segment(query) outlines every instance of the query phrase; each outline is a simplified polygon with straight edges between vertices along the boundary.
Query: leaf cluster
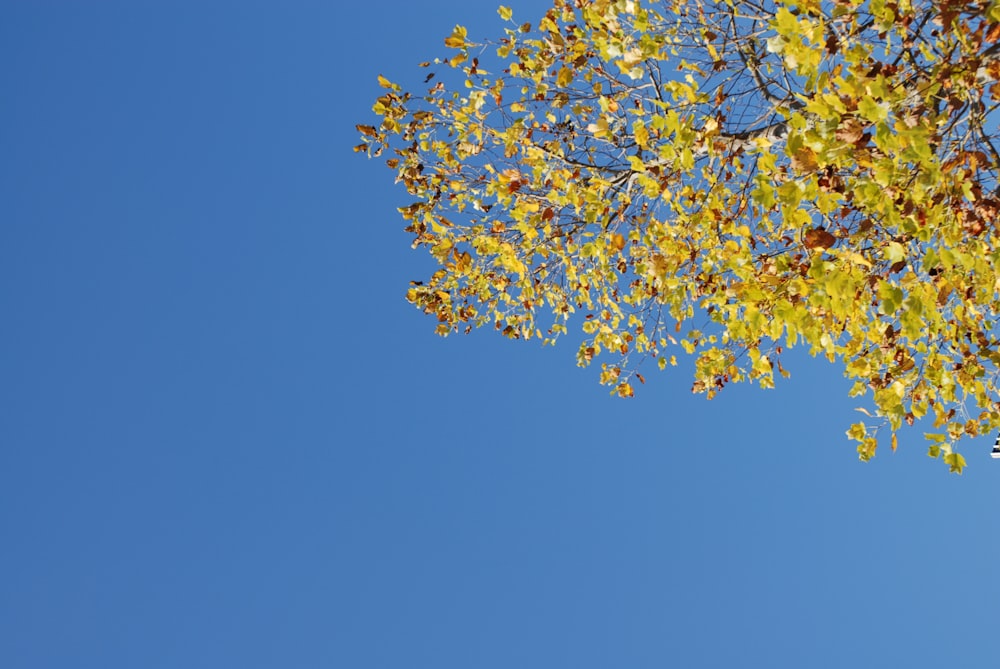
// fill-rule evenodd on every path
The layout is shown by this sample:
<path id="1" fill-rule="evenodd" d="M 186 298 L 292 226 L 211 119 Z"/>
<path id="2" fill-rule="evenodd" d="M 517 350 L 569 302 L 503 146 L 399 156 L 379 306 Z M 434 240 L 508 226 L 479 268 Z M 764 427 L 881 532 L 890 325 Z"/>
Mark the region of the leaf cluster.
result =
<path id="1" fill-rule="evenodd" d="M 659 0 L 558 0 L 536 25 L 515 23 L 511 9 L 500 7 L 504 35 L 494 42 L 473 43 L 460 25 L 443 42 L 449 54 L 432 62 L 426 90 L 416 94 L 380 76 L 384 93 L 374 104 L 378 125 L 358 125 L 363 141 L 356 150 L 382 155 L 414 201 L 400 210 L 416 247 L 426 248 L 440 268 L 406 293 L 411 303 L 436 318 L 440 335 L 486 325 L 511 338 L 556 341 L 576 314 L 585 335 L 576 357 L 581 366 L 602 358 L 600 380 L 624 398 L 632 395 L 646 360 L 667 368 L 681 351 L 695 357 L 694 391 L 711 397 L 731 382 L 750 381 L 769 388 L 783 374 L 782 353 L 796 345 L 842 366 L 869 418 L 846 431 L 865 461 L 874 455 L 883 429 L 895 451 L 899 428 L 925 418 L 933 425 L 929 452 L 960 473 L 965 464 L 954 443 L 1000 427 L 998 398 L 1000 253 L 997 130 L 1000 3 L 945 0 L 777 0 L 766 2 Z"/>

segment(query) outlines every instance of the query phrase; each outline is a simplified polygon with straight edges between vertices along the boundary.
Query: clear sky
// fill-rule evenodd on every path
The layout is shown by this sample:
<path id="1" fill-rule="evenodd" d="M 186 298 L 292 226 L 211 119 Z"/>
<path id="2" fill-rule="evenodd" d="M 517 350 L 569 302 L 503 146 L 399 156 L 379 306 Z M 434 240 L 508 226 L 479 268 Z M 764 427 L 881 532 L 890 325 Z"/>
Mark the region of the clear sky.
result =
<path id="1" fill-rule="evenodd" d="M 735 386 L 711 402 L 689 395 L 689 375 L 652 372 L 634 400 L 611 398 L 594 371 L 575 368 L 573 344 L 551 348 L 504 340 L 492 332 L 440 339 L 432 322 L 403 300 L 408 280 L 423 278 L 431 263 L 412 250 L 394 207 L 409 203 L 384 165 L 353 154 L 356 123 L 372 123 L 377 73 L 412 85 L 425 75 L 415 64 L 446 53 L 441 41 L 456 22 L 468 25 L 470 38 L 500 30 L 494 4 L 456 0 L 423 2 L 33 2 L 0 2 L 0 666 L 13 669 L 382 668 L 485 669 L 519 667 L 1000 667 L 1000 463 L 988 458 L 992 437 L 964 446 L 969 467 L 961 478 L 929 458 L 919 428 L 903 433 L 899 450 L 860 464 L 843 430 L 858 417 L 836 367 L 793 355 L 792 378 L 770 392 Z M 536 22 L 547 5 L 543 0 L 507 0 L 517 19 Z"/>

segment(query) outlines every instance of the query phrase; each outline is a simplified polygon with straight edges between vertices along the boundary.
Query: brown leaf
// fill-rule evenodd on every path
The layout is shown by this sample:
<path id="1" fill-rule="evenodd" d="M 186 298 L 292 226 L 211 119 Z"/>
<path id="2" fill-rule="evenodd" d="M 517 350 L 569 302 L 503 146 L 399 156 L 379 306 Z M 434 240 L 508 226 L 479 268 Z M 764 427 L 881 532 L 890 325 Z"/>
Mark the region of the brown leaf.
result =
<path id="1" fill-rule="evenodd" d="M 806 232 L 804 236 L 803 242 L 807 249 L 821 248 L 826 249 L 832 247 L 836 242 L 836 237 L 827 231 L 822 227 L 817 227 Z"/>
<path id="2" fill-rule="evenodd" d="M 982 221 L 976 218 L 974 218 L 967 221 L 963 224 L 963 228 L 968 235 L 973 236 L 978 236 L 985 230 L 985 226 Z"/>
<path id="3" fill-rule="evenodd" d="M 831 31 L 828 35 L 827 39 L 825 43 L 825 48 L 828 54 L 834 55 L 838 52 L 839 48 L 839 41 L 837 35 Z"/>
<path id="4" fill-rule="evenodd" d="M 985 43 L 990 44 L 997 42 L 1000 37 L 1000 23 L 995 23 L 991 25 L 984 39 Z"/>
<path id="5" fill-rule="evenodd" d="M 864 127 L 860 120 L 852 117 L 844 120 L 839 126 L 835 132 L 835 138 L 839 141 L 845 144 L 855 144 L 864 136 Z"/>
<path id="6" fill-rule="evenodd" d="M 814 171 L 818 168 L 818 164 L 815 152 L 811 149 L 807 147 L 800 147 L 791 157 L 791 165 L 793 169 L 799 172 L 810 172 Z"/>

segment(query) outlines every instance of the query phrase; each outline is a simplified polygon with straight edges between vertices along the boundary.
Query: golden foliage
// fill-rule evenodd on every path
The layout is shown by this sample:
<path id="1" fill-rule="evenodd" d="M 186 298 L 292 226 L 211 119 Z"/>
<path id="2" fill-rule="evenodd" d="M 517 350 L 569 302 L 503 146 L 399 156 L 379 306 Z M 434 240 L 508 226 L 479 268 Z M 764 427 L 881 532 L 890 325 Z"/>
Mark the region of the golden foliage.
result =
<path id="1" fill-rule="evenodd" d="M 438 80 L 420 95 L 380 77 L 385 93 L 374 103 L 379 126 L 357 126 L 369 154 L 383 154 L 414 202 L 400 210 L 417 247 L 425 247 L 441 266 L 428 280 L 409 287 L 408 300 L 437 319 L 440 334 L 487 325 L 512 338 L 556 340 L 574 314 L 582 313 L 581 366 L 607 355 L 600 379 L 622 397 L 632 397 L 643 359 L 673 366 L 677 348 L 696 357 L 694 390 L 712 396 L 730 382 L 751 381 L 770 388 L 784 350 L 798 345 L 841 364 L 854 385 L 851 394 L 870 398 L 872 420 L 847 430 L 863 460 L 875 455 L 878 428 L 887 426 L 894 451 L 899 427 L 925 418 L 933 423 L 930 453 L 960 472 L 965 461 L 951 446 L 960 439 L 1000 427 L 998 404 L 1000 250 L 998 181 L 996 74 L 1000 73 L 1000 3 L 822 1 L 714 2 L 703 0 L 558 0 L 536 25 L 514 25 L 510 8 L 498 10 L 509 26 L 497 42 L 473 45 L 460 25 L 444 41 L 458 53 L 438 65 Z"/>

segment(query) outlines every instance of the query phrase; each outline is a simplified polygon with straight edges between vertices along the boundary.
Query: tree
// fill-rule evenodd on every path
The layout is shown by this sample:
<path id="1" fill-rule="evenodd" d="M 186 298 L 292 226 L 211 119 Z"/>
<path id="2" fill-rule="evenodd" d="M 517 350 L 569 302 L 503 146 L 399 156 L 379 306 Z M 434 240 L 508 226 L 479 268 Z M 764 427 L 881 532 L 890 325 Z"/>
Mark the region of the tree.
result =
<path id="1" fill-rule="evenodd" d="M 491 325 L 507 337 L 553 341 L 566 331 L 570 315 L 582 314 L 581 366 L 605 355 L 599 379 L 624 397 L 632 396 L 642 362 L 654 359 L 661 369 L 675 364 L 678 350 L 696 356 L 693 390 L 711 397 L 729 383 L 745 380 L 770 388 L 784 351 L 796 345 L 840 364 L 854 383 L 850 395 L 869 397 L 868 419 L 847 430 L 864 461 L 875 455 L 881 429 L 895 451 L 898 428 L 924 418 L 932 422 L 930 453 L 960 473 L 966 461 L 952 448 L 961 438 L 1000 428 L 998 395 L 1000 254 L 997 122 L 1000 64 L 1000 0 L 723 0 L 558 0 L 536 25 L 514 23 L 510 8 L 498 9 L 507 26 L 497 42 L 473 43 L 460 25 L 445 40 L 450 56 L 436 60 L 424 94 L 413 94 L 380 76 L 385 93 L 374 105 L 380 124 L 357 126 L 365 142 L 355 149 L 386 158 L 414 201 L 400 210 L 417 247 L 425 247 L 441 266 L 426 281 L 412 283 L 407 299 L 437 319 L 439 334 Z"/>

